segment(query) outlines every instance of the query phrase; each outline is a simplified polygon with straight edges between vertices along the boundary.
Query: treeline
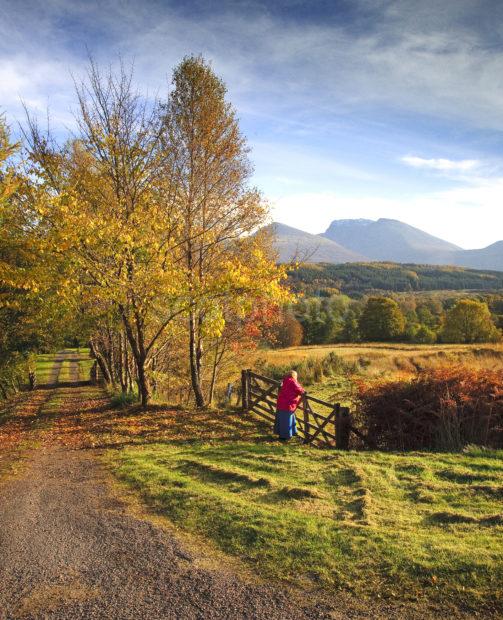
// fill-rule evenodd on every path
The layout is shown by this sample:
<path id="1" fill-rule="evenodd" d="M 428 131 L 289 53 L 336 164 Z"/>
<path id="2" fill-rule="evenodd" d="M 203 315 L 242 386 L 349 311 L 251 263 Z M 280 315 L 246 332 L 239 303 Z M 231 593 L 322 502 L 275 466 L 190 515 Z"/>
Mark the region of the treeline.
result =
<path id="1" fill-rule="evenodd" d="M 322 298 L 316 297 L 306 298 L 284 307 L 269 339 L 268 344 L 281 347 L 296 346 L 303 344 L 325 344 L 341 342 L 380 341 L 402 341 L 423 344 L 430 344 L 438 342 L 457 343 L 496 342 L 501 340 L 503 325 L 503 295 L 481 295 L 467 298 L 403 295 L 393 297 L 377 296 L 367 296 L 356 300 L 340 294 Z"/>
<path id="2" fill-rule="evenodd" d="M 289 272 L 289 280 L 294 290 L 303 293 L 307 296 L 317 296 L 328 297 L 337 293 L 343 293 L 353 297 L 374 292 L 402 292 L 448 290 L 497 290 L 503 288 L 503 272 L 478 270 L 459 267 L 385 263 L 348 263 L 346 264 L 306 264 Z"/>
<path id="3" fill-rule="evenodd" d="M 0 125 L 0 387 L 18 382 L 22 366 L 26 372 L 30 352 L 56 345 L 62 335 L 90 345 L 105 381 L 124 394 L 135 393 L 146 406 L 156 391 L 203 406 L 213 401 L 216 383 L 230 365 L 262 336 L 262 331 L 271 321 L 276 307 L 290 298 L 283 286 L 284 268 L 276 265 L 267 237 L 251 234 L 266 222 L 269 209 L 259 192 L 249 184 L 252 169 L 247 146 L 231 104 L 227 101 L 225 85 L 201 57 L 188 57 L 174 71 L 171 91 L 166 98 L 153 101 L 134 90 L 132 72 L 124 68 L 104 74 L 91 62 L 87 79 L 76 88 L 76 128 L 62 144 L 28 116 L 22 144 L 13 144 L 4 122 Z"/>

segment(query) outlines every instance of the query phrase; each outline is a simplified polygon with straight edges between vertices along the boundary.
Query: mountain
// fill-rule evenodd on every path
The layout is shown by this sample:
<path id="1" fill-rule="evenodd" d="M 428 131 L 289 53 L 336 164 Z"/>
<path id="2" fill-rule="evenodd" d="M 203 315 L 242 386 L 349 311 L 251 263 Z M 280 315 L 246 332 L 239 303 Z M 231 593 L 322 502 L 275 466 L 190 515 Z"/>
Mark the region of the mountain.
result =
<path id="1" fill-rule="evenodd" d="M 319 235 L 314 235 L 277 222 L 266 228 L 275 234 L 275 246 L 279 254 L 280 262 L 289 262 L 294 258 L 300 262 L 319 263 L 378 262 L 409 263 L 423 265 L 448 265 L 487 270 L 503 271 L 503 240 L 481 249 L 467 250 L 397 220 L 382 218 L 376 221 L 365 219 L 352 219 L 334 220 L 325 232 Z"/>
<path id="2" fill-rule="evenodd" d="M 479 269 L 503 270 L 503 241 L 498 241 L 487 247 L 482 249 L 467 250 L 463 250 L 454 254 L 453 258 L 456 265 L 464 266 Z"/>
<path id="3" fill-rule="evenodd" d="M 333 221 L 322 236 L 335 242 L 351 250 L 367 256 L 374 261 L 390 261 L 400 263 L 414 263 L 445 264 L 450 262 L 451 255 L 455 252 L 462 251 L 459 247 L 397 220 L 382 218 L 376 221 L 362 219 Z"/>
<path id="4" fill-rule="evenodd" d="M 366 257 L 359 253 L 343 247 L 334 241 L 330 240 L 319 235 L 314 235 L 286 225 L 276 222 L 265 228 L 272 232 L 275 236 L 274 246 L 278 253 L 280 262 L 286 263 L 295 260 L 302 262 L 320 262 L 335 263 L 358 262 L 369 260 Z"/>

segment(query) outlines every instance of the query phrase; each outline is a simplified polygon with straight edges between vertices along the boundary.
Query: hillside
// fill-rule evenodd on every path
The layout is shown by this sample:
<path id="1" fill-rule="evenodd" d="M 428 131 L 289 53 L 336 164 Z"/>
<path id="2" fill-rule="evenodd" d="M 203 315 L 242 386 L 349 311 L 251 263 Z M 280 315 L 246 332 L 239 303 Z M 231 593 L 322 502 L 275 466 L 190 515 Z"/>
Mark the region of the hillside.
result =
<path id="1" fill-rule="evenodd" d="M 382 218 L 376 221 L 368 220 L 334 220 L 322 236 L 338 243 L 352 250 L 368 256 L 371 260 L 410 263 L 449 263 L 449 254 L 462 250 L 459 247 L 397 220 Z"/>
<path id="2" fill-rule="evenodd" d="M 503 272 L 471 269 L 460 267 L 449 267 L 408 264 L 380 263 L 319 264 L 304 264 L 298 270 L 289 272 L 289 278 L 294 289 L 311 294 L 329 293 L 335 289 L 350 295 L 357 295 L 373 291 L 391 291 L 396 292 L 450 290 L 472 290 L 489 291 L 503 288 Z"/>
<path id="3" fill-rule="evenodd" d="M 494 269 L 503 270 L 503 241 L 499 241 L 483 249 L 469 250 L 464 250 L 455 254 L 454 259 L 455 264 L 465 266 L 469 266 L 481 269 Z"/>
<path id="4" fill-rule="evenodd" d="M 367 259 L 362 254 L 343 247 L 334 241 L 325 238 L 321 236 L 308 233 L 280 223 L 274 223 L 267 227 L 275 236 L 275 248 L 279 255 L 279 262 L 286 263 L 296 260 L 302 261 L 336 263 L 355 262 Z"/>
<path id="5" fill-rule="evenodd" d="M 339 263 L 381 261 L 397 263 L 431 265 L 455 265 L 472 269 L 493 270 L 503 270 L 503 241 L 497 242 L 485 248 L 466 250 L 414 227 L 396 220 L 382 218 L 376 221 L 365 219 L 356 219 L 334 220 L 325 233 L 316 235 L 279 223 L 273 223 L 267 228 L 275 234 L 275 246 L 278 252 L 280 262 L 290 262 L 292 259 L 314 263 Z"/>

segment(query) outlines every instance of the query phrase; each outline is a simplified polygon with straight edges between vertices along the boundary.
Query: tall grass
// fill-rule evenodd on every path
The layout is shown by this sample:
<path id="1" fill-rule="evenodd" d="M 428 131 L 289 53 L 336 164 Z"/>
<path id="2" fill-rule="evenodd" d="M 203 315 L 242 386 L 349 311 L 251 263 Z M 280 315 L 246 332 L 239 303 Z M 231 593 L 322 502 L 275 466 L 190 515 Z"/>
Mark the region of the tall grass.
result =
<path id="1" fill-rule="evenodd" d="M 338 376 L 356 372 L 361 368 L 357 361 L 351 362 L 346 361 L 334 352 L 330 352 L 329 354 L 323 357 L 308 357 L 304 359 L 299 359 L 291 362 L 279 364 L 268 363 L 265 359 L 257 360 L 255 367 L 257 371 L 276 380 L 280 380 L 291 370 L 296 370 L 303 384 L 308 385 L 319 383 L 326 379 Z"/>

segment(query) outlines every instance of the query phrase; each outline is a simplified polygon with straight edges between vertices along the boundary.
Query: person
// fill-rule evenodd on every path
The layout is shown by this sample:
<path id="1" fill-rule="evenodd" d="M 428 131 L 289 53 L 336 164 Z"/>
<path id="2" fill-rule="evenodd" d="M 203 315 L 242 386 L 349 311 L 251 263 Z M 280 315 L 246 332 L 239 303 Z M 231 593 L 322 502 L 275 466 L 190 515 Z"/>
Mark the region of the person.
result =
<path id="1" fill-rule="evenodd" d="M 296 421 L 295 412 L 302 396 L 305 392 L 304 388 L 300 385 L 297 379 L 297 372 L 292 369 L 283 379 L 278 395 L 276 407 L 276 413 L 274 430 L 281 440 L 287 440 L 297 434 Z"/>

